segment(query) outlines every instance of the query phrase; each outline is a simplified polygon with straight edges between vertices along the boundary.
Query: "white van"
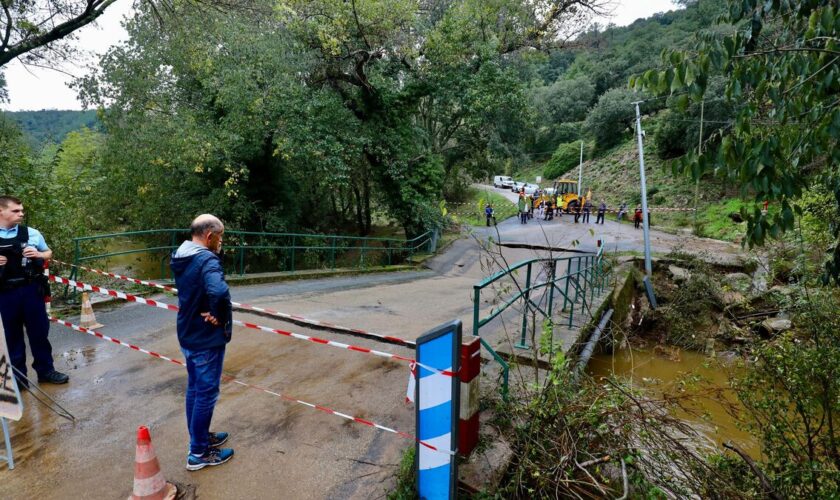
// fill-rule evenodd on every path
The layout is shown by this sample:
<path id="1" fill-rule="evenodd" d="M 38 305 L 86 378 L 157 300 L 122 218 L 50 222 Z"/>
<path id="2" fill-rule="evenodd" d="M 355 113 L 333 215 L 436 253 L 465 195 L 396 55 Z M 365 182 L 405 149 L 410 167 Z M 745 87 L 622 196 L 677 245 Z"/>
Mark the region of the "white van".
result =
<path id="1" fill-rule="evenodd" d="M 535 184 L 527 183 L 524 186 L 524 193 L 527 195 L 534 195 L 534 194 L 539 188 L 539 186 Z"/>
<path id="2" fill-rule="evenodd" d="M 513 179 L 509 176 L 495 176 L 493 182 L 494 188 L 510 188 L 513 184 Z"/>

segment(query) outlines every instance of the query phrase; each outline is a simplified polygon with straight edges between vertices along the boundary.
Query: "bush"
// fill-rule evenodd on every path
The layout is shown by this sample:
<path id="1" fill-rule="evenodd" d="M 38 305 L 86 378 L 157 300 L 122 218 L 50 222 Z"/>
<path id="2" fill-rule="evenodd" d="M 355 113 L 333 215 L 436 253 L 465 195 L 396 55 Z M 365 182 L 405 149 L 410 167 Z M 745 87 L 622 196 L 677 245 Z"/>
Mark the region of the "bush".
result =
<path id="1" fill-rule="evenodd" d="M 633 102 L 644 99 L 644 95 L 625 88 L 614 88 L 603 94 L 586 119 L 584 127 L 595 139 L 596 147 L 601 150 L 611 147 L 621 142 L 627 131 L 632 130 L 635 117 Z"/>
<path id="2" fill-rule="evenodd" d="M 677 116 L 674 112 L 667 110 L 660 115 L 657 129 L 654 136 L 654 143 L 656 147 L 657 155 L 660 159 L 672 159 L 684 155 L 686 152 L 685 145 L 687 129 L 686 120 L 677 120 Z"/>
<path id="3" fill-rule="evenodd" d="M 581 131 L 583 124 L 582 120 L 579 122 L 568 122 L 560 123 L 554 128 L 553 133 L 554 138 L 560 143 L 565 143 L 577 141 L 581 138 Z"/>
<path id="4" fill-rule="evenodd" d="M 543 175 L 545 179 L 554 179 L 560 177 L 567 172 L 579 164 L 580 154 L 580 142 L 573 142 L 571 143 L 565 143 L 558 146 L 550 160 L 545 165 Z"/>

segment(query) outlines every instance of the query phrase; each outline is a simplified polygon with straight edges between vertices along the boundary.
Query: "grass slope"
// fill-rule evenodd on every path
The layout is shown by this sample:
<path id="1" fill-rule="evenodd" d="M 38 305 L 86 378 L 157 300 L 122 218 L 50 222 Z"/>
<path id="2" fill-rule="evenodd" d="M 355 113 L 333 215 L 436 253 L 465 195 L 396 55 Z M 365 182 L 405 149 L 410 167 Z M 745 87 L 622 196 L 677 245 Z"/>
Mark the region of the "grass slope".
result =
<path id="1" fill-rule="evenodd" d="M 583 192 L 591 188 L 593 200 L 596 205 L 604 200 L 610 208 L 617 208 L 622 202 L 626 202 L 630 210 L 641 203 L 639 161 L 636 139 L 629 134 L 622 143 L 592 159 L 586 160 L 583 165 Z M 644 144 L 648 203 L 652 209 L 651 220 L 653 225 L 662 228 L 680 230 L 694 228 L 694 215 L 691 211 L 679 212 L 656 211 L 655 208 L 694 208 L 694 181 L 688 176 L 674 175 L 669 162 L 658 158 L 654 141 L 649 137 Z M 743 233 L 744 225 L 733 222 L 727 215 L 740 209 L 741 201 L 737 199 L 736 193 L 729 190 L 719 181 L 713 179 L 701 181 L 699 189 L 697 235 L 738 242 Z M 531 180 L 541 172 L 542 166 L 532 166 L 516 171 L 513 176 L 517 180 L 526 178 Z M 577 178 L 577 168 L 573 168 L 563 176 Z M 553 179 L 543 179 L 542 187 L 551 187 Z"/>
<path id="2" fill-rule="evenodd" d="M 517 211 L 517 206 L 500 194 L 471 187 L 468 191 L 467 201 L 455 204 L 447 204 L 447 213 L 457 222 L 474 226 L 485 225 L 486 223 L 484 212 L 485 206 L 489 202 L 494 209 L 496 221 L 500 222 L 515 215 Z"/>

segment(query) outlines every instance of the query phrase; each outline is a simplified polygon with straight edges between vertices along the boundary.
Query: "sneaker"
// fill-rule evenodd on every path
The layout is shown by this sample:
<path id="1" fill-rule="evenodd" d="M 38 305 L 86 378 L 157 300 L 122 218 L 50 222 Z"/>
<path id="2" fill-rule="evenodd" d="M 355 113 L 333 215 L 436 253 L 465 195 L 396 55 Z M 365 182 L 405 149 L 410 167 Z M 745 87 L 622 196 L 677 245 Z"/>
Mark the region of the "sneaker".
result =
<path id="1" fill-rule="evenodd" d="M 198 456 L 191 454 L 188 455 L 186 469 L 190 471 L 196 471 L 208 466 L 213 466 L 220 465 L 230 460 L 234 454 L 233 449 L 227 448 L 209 448 L 202 456 Z"/>
<path id="2" fill-rule="evenodd" d="M 219 448 L 222 444 L 226 443 L 229 437 L 229 433 L 225 432 L 209 432 L 209 447 L 214 448 Z"/>
<path id="3" fill-rule="evenodd" d="M 69 381 L 69 375 L 53 370 L 43 375 L 39 374 L 38 379 L 38 383 L 64 384 Z"/>

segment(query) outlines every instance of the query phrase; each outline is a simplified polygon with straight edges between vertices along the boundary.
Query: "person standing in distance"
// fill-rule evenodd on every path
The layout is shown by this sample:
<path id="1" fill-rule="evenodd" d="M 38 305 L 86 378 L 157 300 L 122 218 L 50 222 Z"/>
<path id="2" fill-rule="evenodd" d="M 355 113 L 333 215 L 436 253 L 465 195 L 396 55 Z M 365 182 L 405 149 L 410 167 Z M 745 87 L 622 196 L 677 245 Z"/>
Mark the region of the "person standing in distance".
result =
<path id="1" fill-rule="evenodd" d="M 233 449 L 220 447 L 230 436 L 225 432 L 210 432 L 210 424 L 218 398 L 226 344 L 232 339 L 232 305 L 228 286 L 225 280 L 220 255 L 224 230 L 222 222 L 214 215 L 204 214 L 199 216 L 190 224 L 191 240 L 185 241 L 171 256 L 171 267 L 178 291 L 179 310 L 177 317 L 177 336 L 186 361 L 188 375 L 186 395 L 186 417 L 190 440 L 186 469 L 191 471 L 222 464 L 231 459 L 234 453 Z"/>
<path id="2" fill-rule="evenodd" d="M 0 309 L 11 365 L 23 376 L 27 374 L 26 359 L 26 345 L 24 339 L 24 326 L 33 359 L 32 367 L 37 373 L 39 383 L 65 384 L 70 379 L 67 375 L 54 369 L 51 344 L 48 339 L 49 323 L 44 303 L 43 280 L 44 262 L 52 258 L 52 253 L 41 233 L 35 229 L 21 224 L 24 218 L 24 209 L 20 199 L 8 195 L 0 197 Z M 28 381 L 17 375 L 19 386 L 28 389 Z"/>

